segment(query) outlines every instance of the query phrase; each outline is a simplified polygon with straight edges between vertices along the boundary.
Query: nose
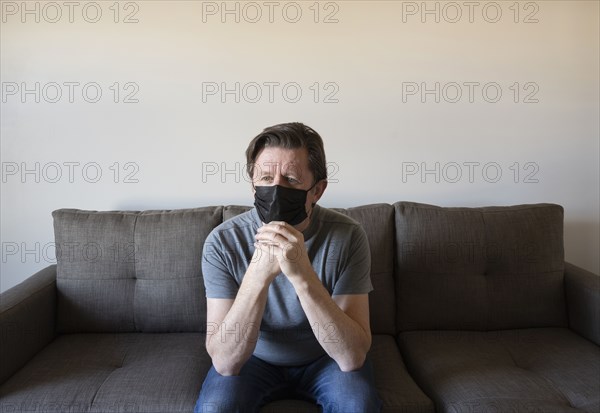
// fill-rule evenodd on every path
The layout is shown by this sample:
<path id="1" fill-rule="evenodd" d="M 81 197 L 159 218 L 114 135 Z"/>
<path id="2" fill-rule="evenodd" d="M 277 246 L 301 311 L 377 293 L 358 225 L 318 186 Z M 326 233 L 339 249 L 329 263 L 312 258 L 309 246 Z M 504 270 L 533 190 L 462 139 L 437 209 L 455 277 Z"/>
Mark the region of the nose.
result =
<path id="1" fill-rule="evenodd" d="M 283 186 L 285 185 L 284 180 L 280 174 L 278 173 L 274 175 L 273 181 L 273 185 L 279 185 Z"/>

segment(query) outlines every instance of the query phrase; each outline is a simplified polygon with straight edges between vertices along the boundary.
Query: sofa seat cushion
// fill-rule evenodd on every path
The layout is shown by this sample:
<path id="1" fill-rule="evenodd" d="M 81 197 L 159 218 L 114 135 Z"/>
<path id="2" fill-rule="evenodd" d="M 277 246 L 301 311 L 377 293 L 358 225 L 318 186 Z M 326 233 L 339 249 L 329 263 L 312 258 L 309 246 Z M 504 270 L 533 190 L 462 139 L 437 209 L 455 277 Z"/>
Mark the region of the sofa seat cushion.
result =
<path id="1" fill-rule="evenodd" d="M 600 412 L 600 347 L 565 328 L 535 328 L 484 332 L 468 331 L 420 331 L 404 332 L 397 336 L 408 367 L 416 381 L 435 402 L 437 412 L 485 412 L 489 411 L 506 412 L 520 411 L 527 412 L 539 411 L 550 412 Z"/>
<path id="2" fill-rule="evenodd" d="M 417 385 L 407 371 L 393 336 L 389 335 L 373 335 L 372 344 L 369 355 L 373 367 L 375 383 L 379 396 L 383 401 L 382 413 L 434 413 L 433 403 Z M 298 400 L 283 400 L 268 404 L 261 409 L 261 413 L 317 413 L 321 411 L 316 405 Z"/>
<path id="3" fill-rule="evenodd" d="M 61 335 L 32 359 L 29 363 L 0 387 L 0 412 L 7 412 L 148 412 L 191 412 L 197 399 L 203 379 L 211 364 L 204 346 L 204 333 L 155 334 L 124 333 L 120 334 L 75 334 Z"/>
<path id="4" fill-rule="evenodd" d="M 38 354 L 25 366 L 0 387 L 0 413 L 33 411 L 37 413 L 50 412 L 170 412 L 192 412 L 204 378 L 212 363 L 204 347 L 204 334 L 194 333 L 150 334 L 144 333 L 121 333 L 117 334 L 73 334 L 61 335 Z M 377 389 L 384 403 L 383 413 L 433 412 L 433 403 L 418 387 L 408 373 L 402 361 L 398 347 L 393 337 L 389 335 L 374 335 L 370 355 L 374 369 Z M 286 400 L 268 404 L 261 412 L 320 412 L 317 406 L 300 400 Z"/>
<path id="5" fill-rule="evenodd" d="M 279 401 L 272 402 L 265 406 L 261 408 L 260 413 L 281 413 L 283 412 L 288 413 L 317 413 L 321 412 L 320 407 L 313 403 L 307 401 L 297 400 L 281 400 Z"/>
<path id="6" fill-rule="evenodd" d="M 373 335 L 372 344 L 369 355 L 373 366 L 375 383 L 379 395 L 383 402 L 382 413 L 419 413 L 434 412 L 434 406 L 432 401 L 419 387 L 410 375 L 406 367 L 397 344 L 392 335 Z"/>

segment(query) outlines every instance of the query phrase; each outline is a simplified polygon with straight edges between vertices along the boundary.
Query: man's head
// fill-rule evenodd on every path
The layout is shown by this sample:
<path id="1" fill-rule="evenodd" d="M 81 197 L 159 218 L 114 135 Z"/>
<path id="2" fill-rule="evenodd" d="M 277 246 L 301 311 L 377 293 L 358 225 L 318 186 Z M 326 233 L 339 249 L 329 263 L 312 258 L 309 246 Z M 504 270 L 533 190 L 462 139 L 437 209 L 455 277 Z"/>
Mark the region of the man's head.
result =
<path id="1" fill-rule="evenodd" d="M 272 126 L 265 129 L 251 141 L 246 151 L 247 169 L 248 174 L 252 179 L 253 187 L 278 185 L 282 187 L 307 191 L 305 209 L 309 217 L 314 205 L 322 195 L 327 185 L 327 170 L 323 142 L 318 133 L 311 128 L 301 123 L 286 123 Z M 308 226 L 308 222 L 298 223 L 298 229 Z"/>

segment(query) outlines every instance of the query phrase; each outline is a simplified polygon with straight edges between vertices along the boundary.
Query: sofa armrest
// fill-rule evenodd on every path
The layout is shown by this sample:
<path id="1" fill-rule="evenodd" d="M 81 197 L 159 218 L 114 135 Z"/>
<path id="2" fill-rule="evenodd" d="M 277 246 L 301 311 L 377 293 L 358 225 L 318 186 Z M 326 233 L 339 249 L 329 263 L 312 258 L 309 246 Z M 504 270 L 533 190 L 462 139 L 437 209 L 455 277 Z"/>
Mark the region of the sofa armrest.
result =
<path id="1" fill-rule="evenodd" d="M 0 294 L 0 356 L 0 384 L 3 383 L 25 364 L 38 352 L 53 340 L 56 334 L 55 324 L 56 312 L 56 265 L 50 265 L 14 287 Z"/>
<path id="2" fill-rule="evenodd" d="M 586 270 L 569 263 L 565 261 L 565 291 L 569 324 L 570 328 L 582 336 L 600 345 L 600 277 Z"/>

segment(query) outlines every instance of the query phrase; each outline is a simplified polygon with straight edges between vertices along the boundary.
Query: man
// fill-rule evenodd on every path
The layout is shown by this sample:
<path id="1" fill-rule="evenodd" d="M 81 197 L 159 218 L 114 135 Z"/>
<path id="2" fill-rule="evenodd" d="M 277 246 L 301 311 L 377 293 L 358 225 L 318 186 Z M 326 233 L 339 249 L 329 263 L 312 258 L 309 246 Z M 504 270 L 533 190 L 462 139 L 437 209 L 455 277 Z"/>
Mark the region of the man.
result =
<path id="1" fill-rule="evenodd" d="M 300 398 L 320 404 L 324 413 L 366 413 L 379 411 L 381 403 L 374 388 L 371 366 L 366 356 L 371 344 L 369 317 L 368 292 L 372 290 L 370 278 L 370 252 L 365 233 L 357 222 L 343 215 L 317 205 L 327 186 L 326 162 L 322 139 L 314 130 L 300 123 L 287 123 L 267 128 L 252 140 L 246 151 L 248 173 L 252 178 L 255 208 L 224 222 L 212 231 L 205 243 L 202 266 L 207 298 L 207 328 L 206 347 L 213 364 L 204 381 L 194 412 L 258 412 L 268 402 L 283 398 Z"/>

